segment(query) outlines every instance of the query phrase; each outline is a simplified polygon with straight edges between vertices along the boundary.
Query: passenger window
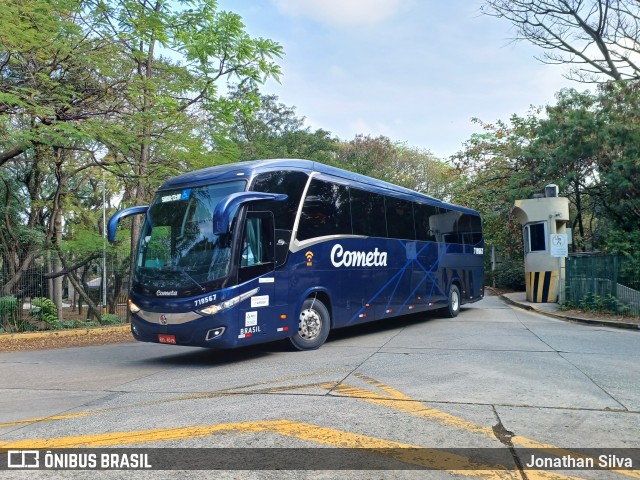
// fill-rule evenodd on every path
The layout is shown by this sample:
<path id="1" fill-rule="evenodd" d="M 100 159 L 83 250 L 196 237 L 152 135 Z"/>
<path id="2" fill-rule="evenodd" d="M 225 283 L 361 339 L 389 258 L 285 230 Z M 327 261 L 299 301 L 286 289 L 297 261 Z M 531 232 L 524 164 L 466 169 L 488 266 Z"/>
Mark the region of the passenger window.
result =
<path id="1" fill-rule="evenodd" d="M 386 237 L 387 233 L 385 209 L 384 196 L 378 194 L 351 188 L 351 206 L 353 229 L 353 234 L 374 237 Z"/>
<path id="2" fill-rule="evenodd" d="M 417 204 L 414 206 L 416 235 L 417 240 L 426 241 L 437 241 L 436 234 L 437 222 L 438 208 L 434 206 L 425 204 Z"/>
<path id="3" fill-rule="evenodd" d="M 475 245 L 482 241 L 483 237 L 482 232 L 481 220 L 479 216 L 466 214 L 463 214 L 458 221 L 457 225 L 457 229 L 459 236 L 464 244 L 469 245 Z"/>
<path id="4" fill-rule="evenodd" d="M 386 216 L 388 235 L 389 238 L 393 238 L 415 240 L 415 234 L 412 203 L 392 197 L 385 197 Z"/>
<path id="5" fill-rule="evenodd" d="M 276 229 L 287 230 L 292 230 L 301 197 L 308 179 L 308 175 L 302 172 L 295 172 L 277 171 L 262 174 L 256 177 L 252 186 L 251 190 L 259 192 L 274 193 L 282 193 L 288 196 L 287 200 L 283 202 L 270 201 L 256 203 L 253 210 L 269 210 L 274 212 Z"/>
<path id="6" fill-rule="evenodd" d="M 349 192 L 348 187 L 320 180 L 314 179 L 311 183 L 304 203 L 297 236 L 298 240 L 303 240 L 330 235 L 352 234 Z"/>

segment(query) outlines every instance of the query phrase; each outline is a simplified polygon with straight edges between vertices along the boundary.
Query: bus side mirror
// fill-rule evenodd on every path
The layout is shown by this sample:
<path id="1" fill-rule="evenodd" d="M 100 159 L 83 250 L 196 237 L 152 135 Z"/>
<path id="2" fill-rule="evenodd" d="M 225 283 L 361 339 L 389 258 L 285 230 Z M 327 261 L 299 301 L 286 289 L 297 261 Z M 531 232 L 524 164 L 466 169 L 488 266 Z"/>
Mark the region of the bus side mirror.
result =
<path id="1" fill-rule="evenodd" d="M 221 235 L 229 232 L 232 212 L 235 212 L 237 206 L 247 203 L 252 202 L 269 200 L 274 201 L 284 201 L 289 197 L 285 194 L 278 194 L 259 192 L 240 192 L 231 194 L 221 199 L 215 208 L 213 215 L 213 234 Z"/>
<path id="2" fill-rule="evenodd" d="M 117 212 L 109 219 L 108 226 L 108 240 L 112 245 L 115 241 L 117 226 L 120 220 L 129 216 L 141 214 L 145 214 L 148 210 L 149 206 L 137 206 L 124 209 Z"/>

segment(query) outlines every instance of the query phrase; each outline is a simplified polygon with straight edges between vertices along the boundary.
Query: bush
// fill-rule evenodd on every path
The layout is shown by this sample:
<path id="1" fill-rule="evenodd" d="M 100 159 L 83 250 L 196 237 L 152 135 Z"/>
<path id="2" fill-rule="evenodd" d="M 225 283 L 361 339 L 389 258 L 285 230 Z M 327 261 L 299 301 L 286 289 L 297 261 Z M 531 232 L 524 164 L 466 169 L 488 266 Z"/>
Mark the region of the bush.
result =
<path id="1" fill-rule="evenodd" d="M 58 318 L 57 308 L 54 302 L 47 298 L 41 297 L 32 299 L 32 307 L 29 313 L 33 317 L 39 321 L 44 322 L 51 328 L 56 329 L 60 329 L 61 325 Z"/>
<path id="2" fill-rule="evenodd" d="M 605 313 L 614 313 L 623 315 L 627 315 L 631 313 L 630 307 L 622 302 L 618 299 L 610 294 L 602 296 L 589 293 L 576 302 L 569 299 L 561 306 L 561 310 L 569 310 L 576 309 L 588 312 Z"/>
<path id="3" fill-rule="evenodd" d="M 21 320 L 19 313 L 19 308 L 21 308 L 21 300 L 14 296 L 4 296 L 0 298 L 0 333 L 30 331 L 37 329 L 26 320 Z"/>
<path id="4" fill-rule="evenodd" d="M 123 320 L 116 315 L 112 314 L 105 314 L 101 316 L 102 321 L 102 325 L 115 325 L 119 324 L 124 323 Z"/>
<path id="5" fill-rule="evenodd" d="M 486 279 L 485 284 L 493 286 L 495 282 L 495 288 L 507 289 L 518 291 L 524 291 L 526 287 L 524 267 L 522 260 L 512 260 L 510 261 L 506 261 L 497 265 L 494 271 L 488 270 L 486 273 Z"/>
<path id="6" fill-rule="evenodd" d="M 9 317 L 13 317 L 17 311 L 18 303 L 18 299 L 14 296 L 4 296 L 0 298 L 0 318 L 4 318 L 5 316 Z"/>
<path id="7" fill-rule="evenodd" d="M 13 325 L 15 328 L 18 306 L 18 299 L 14 296 L 4 296 L 0 298 L 0 333 L 4 332 L 6 327 Z"/>

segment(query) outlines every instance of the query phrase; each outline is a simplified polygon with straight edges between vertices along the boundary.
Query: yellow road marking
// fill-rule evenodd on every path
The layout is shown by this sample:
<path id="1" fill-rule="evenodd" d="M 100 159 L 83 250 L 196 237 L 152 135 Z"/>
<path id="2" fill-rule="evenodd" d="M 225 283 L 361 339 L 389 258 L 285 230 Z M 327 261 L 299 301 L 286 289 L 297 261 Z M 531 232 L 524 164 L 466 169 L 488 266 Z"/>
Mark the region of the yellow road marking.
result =
<path id="1" fill-rule="evenodd" d="M 198 437 L 211 435 L 219 431 L 269 431 L 341 447 L 342 444 L 329 441 L 322 441 L 322 432 L 339 432 L 340 441 L 344 442 L 347 437 L 367 439 L 362 445 L 370 445 L 372 437 L 281 420 L 276 422 L 255 422 L 226 424 L 203 427 L 188 427 L 172 429 L 105 434 L 32 441 L 45 446 L 34 447 L 30 440 L 15 443 L 0 444 L 0 448 L 25 448 L 16 446 L 23 443 L 31 448 L 69 448 L 79 445 L 96 446 L 117 445 L 124 443 L 146 443 L 156 441 Z M 353 375 L 386 393 L 382 394 L 364 389 L 334 382 L 324 382 L 262 388 L 253 390 L 245 390 L 249 388 L 266 385 L 273 382 L 263 382 L 211 392 L 191 394 L 167 399 L 146 402 L 142 405 L 156 404 L 191 399 L 202 399 L 230 395 L 276 393 L 304 388 L 318 387 L 377 405 L 393 409 L 419 417 L 437 421 L 448 426 L 487 436 L 492 439 L 497 439 L 492 428 L 476 424 L 451 414 L 429 407 L 393 388 L 367 376 L 357 373 Z M 22 420 L 0 424 L 0 427 L 12 426 L 46 421 L 78 418 L 94 414 L 140 406 L 135 404 L 91 411 Z M 511 440 L 514 446 L 541 449 L 555 455 L 570 455 L 575 458 L 586 457 L 575 452 L 519 436 L 513 436 Z M 549 472 L 527 470 L 527 476 L 532 479 L 573 478 Z M 640 472 L 611 469 L 611 471 L 635 478 L 640 478 Z M 356 448 L 397 448 L 390 445 L 398 442 L 376 439 L 387 446 L 381 447 L 353 447 Z M 291 376 L 281 380 L 290 380 L 312 375 L 306 374 L 299 376 Z M 405 446 L 398 448 L 423 448 L 404 444 L 397 444 Z M 310 433 L 308 428 L 299 428 L 300 424 L 311 428 Z M 95 444 L 77 443 L 87 442 L 99 442 Z M 60 445 L 61 440 L 70 444 Z M 338 438 L 331 434 L 326 438 Z M 442 450 L 435 453 L 442 454 Z"/>
<path id="2" fill-rule="evenodd" d="M 356 373 L 354 375 L 373 386 L 387 392 L 387 395 L 372 397 L 370 391 L 346 385 L 331 386 L 330 384 L 325 384 L 325 388 L 331 388 L 335 391 L 351 397 L 355 397 L 370 403 L 381 405 L 420 417 L 435 420 L 446 425 L 471 432 L 482 434 L 496 440 L 494 429 L 482 426 L 436 409 L 424 406 L 421 402 L 417 401 L 393 388 L 365 375 Z M 540 449 L 556 456 L 569 455 L 574 458 L 593 458 L 567 449 L 562 449 L 552 445 L 532 440 L 515 434 L 511 439 L 512 445 L 527 448 Z M 623 470 L 612 468 L 611 471 L 634 478 L 640 478 L 640 471 Z M 529 478 L 534 478 L 534 474 L 540 474 L 539 470 L 531 473 L 528 469 L 527 474 Z"/>
<path id="3" fill-rule="evenodd" d="M 29 424 L 47 421 L 54 421 L 63 420 L 88 416 L 95 413 L 87 410 L 86 412 L 82 412 L 49 416 L 47 417 L 39 417 L 28 419 L 19 420 L 10 422 L 0 423 L 0 428 L 7 427 Z"/>
<path id="4" fill-rule="evenodd" d="M 492 479 L 512 479 L 519 478 L 517 474 L 500 465 L 487 465 L 470 461 L 468 458 L 439 450 L 423 448 L 419 446 L 372 437 L 315 425 L 284 420 L 232 423 L 205 426 L 196 426 L 168 429 L 147 430 L 128 432 L 116 432 L 103 434 L 26 440 L 10 442 L 0 442 L 0 449 L 42 449 L 116 446 L 200 438 L 223 432 L 249 433 L 270 432 L 339 448 L 355 448 L 364 449 L 372 453 L 386 455 L 399 461 L 429 469 L 446 471 L 454 474 Z"/>

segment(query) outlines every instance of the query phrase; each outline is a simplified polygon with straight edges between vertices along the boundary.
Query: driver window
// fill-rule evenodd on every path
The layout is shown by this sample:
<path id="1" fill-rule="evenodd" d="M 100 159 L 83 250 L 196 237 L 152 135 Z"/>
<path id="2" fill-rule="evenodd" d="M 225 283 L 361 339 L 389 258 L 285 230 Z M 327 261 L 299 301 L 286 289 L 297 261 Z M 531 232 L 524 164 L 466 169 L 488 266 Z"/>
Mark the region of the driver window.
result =
<path id="1" fill-rule="evenodd" d="M 273 262 L 273 236 L 272 223 L 266 215 L 255 216 L 250 214 L 247 219 L 242 246 L 240 267 L 252 267 L 267 264 Z"/>

